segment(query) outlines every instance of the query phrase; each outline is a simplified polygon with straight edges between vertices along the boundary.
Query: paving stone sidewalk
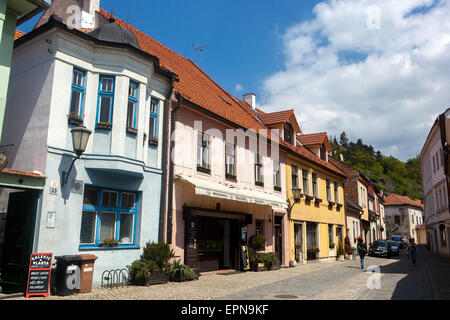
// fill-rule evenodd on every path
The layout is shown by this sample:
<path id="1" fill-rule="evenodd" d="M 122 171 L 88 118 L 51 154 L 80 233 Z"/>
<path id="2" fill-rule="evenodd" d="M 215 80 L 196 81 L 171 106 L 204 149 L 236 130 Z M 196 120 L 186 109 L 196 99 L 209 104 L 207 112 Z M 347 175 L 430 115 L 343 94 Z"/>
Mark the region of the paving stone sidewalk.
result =
<path id="1" fill-rule="evenodd" d="M 220 274 L 212 274 L 202 275 L 199 280 L 179 283 L 170 282 L 162 285 L 155 285 L 147 287 L 135 286 L 113 289 L 95 289 L 89 294 L 77 294 L 65 297 L 51 296 L 47 298 L 41 297 L 33 297 L 29 300 L 208 300 L 212 299 L 225 300 L 307 299 L 314 300 L 340 300 L 439 299 L 450 299 L 450 259 L 445 259 L 434 256 L 422 247 L 418 252 L 417 267 L 413 266 L 403 252 L 400 257 L 384 258 L 367 257 L 365 266 L 375 268 L 376 273 L 364 271 L 359 268 L 359 260 L 315 262 L 291 268 L 284 268 L 275 271 L 235 273 L 226 275 Z M 26 299 L 21 295 L 0 295 L 0 300 L 4 299 L 21 300 Z"/>

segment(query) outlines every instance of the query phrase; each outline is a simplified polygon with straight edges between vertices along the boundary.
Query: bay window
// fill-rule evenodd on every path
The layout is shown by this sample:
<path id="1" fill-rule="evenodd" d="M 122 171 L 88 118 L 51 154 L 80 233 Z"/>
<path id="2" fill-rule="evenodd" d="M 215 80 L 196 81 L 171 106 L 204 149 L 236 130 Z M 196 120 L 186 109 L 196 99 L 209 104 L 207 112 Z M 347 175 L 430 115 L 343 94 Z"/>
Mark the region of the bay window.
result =
<path id="1" fill-rule="evenodd" d="M 86 72 L 78 68 L 74 68 L 72 76 L 71 95 L 69 117 L 75 119 L 83 120 L 83 114 L 84 110 L 83 109 L 84 105 L 85 93 L 85 82 Z"/>
<path id="2" fill-rule="evenodd" d="M 130 81 L 128 93 L 127 119 L 127 129 L 136 129 L 137 127 L 137 119 L 138 97 L 138 85 L 136 82 Z"/>
<path id="3" fill-rule="evenodd" d="M 114 80 L 115 80 L 113 76 L 100 76 L 99 88 L 98 95 L 97 123 L 97 125 L 101 125 L 110 126 L 112 122 L 113 107 L 114 97 Z"/>

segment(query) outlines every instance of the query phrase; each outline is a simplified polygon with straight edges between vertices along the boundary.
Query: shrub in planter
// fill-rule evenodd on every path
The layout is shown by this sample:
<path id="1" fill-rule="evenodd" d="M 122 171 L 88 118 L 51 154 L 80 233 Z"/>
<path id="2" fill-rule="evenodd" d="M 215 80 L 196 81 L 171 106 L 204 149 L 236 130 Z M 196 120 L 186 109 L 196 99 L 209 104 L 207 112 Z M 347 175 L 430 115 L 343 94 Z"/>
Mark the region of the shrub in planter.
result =
<path id="1" fill-rule="evenodd" d="M 158 267 L 154 261 L 140 260 L 135 260 L 132 264 L 128 266 L 128 268 L 130 272 L 131 281 L 133 284 L 140 285 L 146 285 L 149 278 L 150 277 L 152 272 L 160 271 Z"/>
<path id="2" fill-rule="evenodd" d="M 267 244 L 267 240 L 266 239 L 263 235 L 259 234 L 260 235 L 254 235 L 250 238 L 248 243 L 249 249 L 249 256 L 251 268 L 255 271 L 258 267 L 257 255 L 256 252 L 264 250 Z"/>
<path id="3" fill-rule="evenodd" d="M 273 270 L 273 269 L 278 263 L 278 261 L 274 253 L 273 252 L 270 252 L 266 253 L 261 253 L 257 255 L 257 262 L 260 263 L 264 263 L 265 268 L 268 270 Z"/>
<path id="4" fill-rule="evenodd" d="M 143 259 L 146 260 L 155 262 L 159 269 L 159 271 L 167 272 L 170 265 L 170 261 L 174 256 L 174 252 L 167 243 L 157 243 L 151 242 L 153 243 L 147 243 L 143 251 Z"/>
<path id="5" fill-rule="evenodd" d="M 329 246 L 330 249 L 334 249 L 335 247 L 335 243 L 330 243 Z"/>
<path id="6" fill-rule="evenodd" d="M 319 251 L 319 248 L 316 246 L 311 246 L 307 248 L 307 258 L 308 260 L 312 260 L 317 259 L 317 255 Z"/>
<path id="7" fill-rule="evenodd" d="M 188 281 L 193 280 L 197 278 L 195 271 L 188 266 L 181 263 L 181 259 L 178 259 L 173 262 L 170 268 L 169 275 L 169 280 L 178 282 L 183 281 Z"/>

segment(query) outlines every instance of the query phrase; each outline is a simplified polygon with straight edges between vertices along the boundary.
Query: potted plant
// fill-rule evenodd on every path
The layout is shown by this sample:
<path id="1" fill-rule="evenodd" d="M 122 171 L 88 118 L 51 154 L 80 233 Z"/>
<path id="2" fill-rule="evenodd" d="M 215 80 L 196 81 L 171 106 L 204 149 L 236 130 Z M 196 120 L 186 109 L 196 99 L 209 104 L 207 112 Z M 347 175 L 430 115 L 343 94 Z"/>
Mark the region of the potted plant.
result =
<path id="1" fill-rule="evenodd" d="M 169 280 L 177 282 L 195 280 L 193 279 L 198 279 L 198 276 L 195 271 L 188 266 L 181 263 L 181 259 L 178 259 L 173 262 L 170 268 L 169 273 Z"/>
<path id="2" fill-rule="evenodd" d="M 254 235 L 250 237 L 248 245 L 249 247 L 249 255 L 251 267 L 252 270 L 257 271 L 261 266 L 264 262 L 258 262 L 257 255 L 257 251 L 261 251 L 265 249 L 267 242 L 266 238 L 263 235 L 259 234 L 258 235 Z"/>
<path id="3" fill-rule="evenodd" d="M 353 249 L 352 249 L 350 240 L 348 236 L 346 236 L 344 240 L 345 244 L 345 253 L 350 260 L 353 260 Z"/>
<path id="4" fill-rule="evenodd" d="M 334 250 L 335 246 L 335 243 L 330 243 L 329 245 L 329 249 Z"/>
<path id="5" fill-rule="evenodd" d="M 68 122 L 72 124 L 81 125 L 83 124 L 84 118 L 84 114 L 81 116 L 78 114 L 74 112 L 70 112 L 67 116 L 68 118 Z"/>
<path id="6" fill-rule="evenodd" d="M 139 259 L 134 261 L 131 265 L 127 266 L 130 273 L 130 277 L 131 283 L 137 285 L 141 285 L 145 286 L 151 284 L 147 282 L 150 278 L 152 272 L 158 271 L 158 267 L 154 261 Z"/>
<path id="7" fill-rule="evenodd" d="M 344 247 L 342 242 L 339 242 L 338 245 L 337 257 L 339 261 L 344 261 L 345 258 L 344 253 L 345 255 Z"/>
<path id="8" fill-rule="evenodd" d="M 156 146 L 158 145 L 158 137 L 150 136 L 149 139 L 149 145 Z"/>
<path id="9" fill-rule="evenodd" d="M 278 260 L 273 252 L 268 252 L 266 253 L 261 253 L 257 254 L 257 259 L 258 263 L 263 263 L 264 265 L 265 270 L 275 270 L 280 269 L 280 265 Z"/>
<path id="10" fill-rule="evenodd" d="M 307 249 L 307 260 L 313 260 L 317 259 L 318 255 L 319 250 L 320 251 L 318 247 L 314 245 L 315 246 L 309 246 Z"/>
<path id="11" fill-rule="evenodd" d="M 118 239 L 110 238 L 105 240 L 100 244 L 100 247 L 117 247 L 119 243 Z"/>
<path id="12" fill-rule="evenodd" d="M 110 122 L 98 122 L 96 126 L 97 129 L 101 129 L 110 130 L 112 126 L 112 123 Z"/>

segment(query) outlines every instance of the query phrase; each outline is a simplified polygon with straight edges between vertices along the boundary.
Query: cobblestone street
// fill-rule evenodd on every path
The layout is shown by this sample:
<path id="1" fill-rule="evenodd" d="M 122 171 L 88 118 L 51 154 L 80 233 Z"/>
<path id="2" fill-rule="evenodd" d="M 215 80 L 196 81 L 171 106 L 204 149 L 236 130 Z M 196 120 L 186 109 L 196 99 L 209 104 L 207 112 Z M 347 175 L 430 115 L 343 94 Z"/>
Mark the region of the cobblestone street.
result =
<path id="1" fill-rule="evenodd" d="M 93 289 L 92 293 L 75 295 L 65 297 L 51 296 L 47 298 L 39 297 L 30 298 L 30 300 L 205 300 L 209 299 L 232 300 L 298 299 L 319 300 L 329 299 L 336 300 L 419 299 L 450 299 L 450 276 L 448 272 L 450 265 L 450 260 L 436 257 L 423 248 L 419 249 L 416 268 L 412 265 L 403 252 L 400 257 L 382 258 L 366 257 L 366 270 L 361 270 L 359 266 L 359 259 L 342 262 L 334 261 L 309 263 L 292 268 L 284 268 L 276 271 L 202 275 L 199 280 L 181 283 L 171 283 L 146 287 L 132 286 L 115 289 Z M 0 295 L 0 299 L 22 300 L 23 296 L 12 296 Z M 367 272 L 367 268 L 376 272 Z"/>

